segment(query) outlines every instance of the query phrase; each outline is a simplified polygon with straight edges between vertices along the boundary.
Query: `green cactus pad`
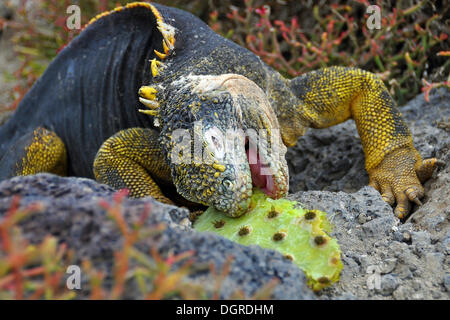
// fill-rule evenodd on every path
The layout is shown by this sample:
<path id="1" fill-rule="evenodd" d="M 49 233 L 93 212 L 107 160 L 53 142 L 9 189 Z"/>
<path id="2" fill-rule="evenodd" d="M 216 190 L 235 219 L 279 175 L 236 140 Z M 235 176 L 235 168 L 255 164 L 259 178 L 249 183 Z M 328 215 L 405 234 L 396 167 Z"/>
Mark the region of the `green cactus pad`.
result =
<path id="1" fill-rule="evenodd" d="M 343 266 L 340 257 L 340 249 L 336 240 L 328 235 L 331 230 L 331 225 L 326 218 L 326 213 L 318 210 L 306 210 L 298 207 L 296 202 L 285 199 L 273 200 L 260 191 L 256 189 L 251 199 L 251 210 L 239 218 L 228 217 L 211 207 L 198 217 L 194 225 L 194 229 L 201 231 L 213 232 L 243 245 L 258 245 L 262 247 L 277 250 L 298 265 L 306 274 L 309 286 L 314 290 L 319 290 L 337 281 L 341 270 Z"/>

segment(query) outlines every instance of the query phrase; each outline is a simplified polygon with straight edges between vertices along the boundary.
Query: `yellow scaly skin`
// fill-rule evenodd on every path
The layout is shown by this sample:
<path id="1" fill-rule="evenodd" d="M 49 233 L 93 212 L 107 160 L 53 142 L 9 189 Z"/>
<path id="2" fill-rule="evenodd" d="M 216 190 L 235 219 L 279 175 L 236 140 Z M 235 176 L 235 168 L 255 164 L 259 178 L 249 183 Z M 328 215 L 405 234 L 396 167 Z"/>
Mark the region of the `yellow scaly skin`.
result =
<path id="1" fill-rule="evenodd" d="M 170 170 L 165 161 L 158 142 L 158 134 L 155 130 L 140 128 L 130 128 L 132 129 L 122 130 L 110 138 L 102 145 L 94 161 L 94 174 L 98 182 L 114 186 L 119 189 L 128 188 L 130 192 L 130 196 L 138 198 L 150 195 L 159 201 L 168 204 L 174 203 L 164 195 L 159 187 L 149 175 L 148 172 L 151 172 L 153 177 L 168 182 L 170 178 Z"/>
<path id="2" fill-rule="evenodd" d="M 370 177 L 370 185 L 379 191 L 382 195 L 383 199 L 391 205 L 397 204 L 395 211 L 397 217 L 404 218 L 410 209 L 410 201 L 421 204 L 420 200 L 424 195 L 424 190 L 421 183 L 430 178 L 435 168 L 441 162 L 434 158 L 423 161 L 418 151 L 414 147 L 411 134 L 387 89 L 382 81 L 372 73 L 360 69 L 339 67 L 331 67 L 309 73 L 292 81 L 292 85 L 301 102 L 295 109 L 296 115 L 292 114 L 292 109 L 284 108 L 277 114 L 282 128 L 287 128 L 283 136 L 288 145 L 294 144 L 298 136 L 305 131 L 294 128 L 283 126 L 283 119 L 287 119 L 291 123 L 294 116 L 296 121 L 306 127 L 319 128 L 325 128 L 345 121 L 354 118 L 362 143 L 365 156 L 365 165 Z"/>
<path id="3" fill-rule="evenodd" d="M 13 176 L 26 175 L 31 175 L 43 172 L 50 172 L 59 175 L 65 175 L 67 167 L 67 153 L 63 142 L 55 133 L 44 128 L 39 127 L 30 133 L 22 137 L 10 151 L 9 149 L 0 162 L 0 168 L 3 168 L 11 172 Z M 18 158 L 18 161 L 10 161 Z"/>

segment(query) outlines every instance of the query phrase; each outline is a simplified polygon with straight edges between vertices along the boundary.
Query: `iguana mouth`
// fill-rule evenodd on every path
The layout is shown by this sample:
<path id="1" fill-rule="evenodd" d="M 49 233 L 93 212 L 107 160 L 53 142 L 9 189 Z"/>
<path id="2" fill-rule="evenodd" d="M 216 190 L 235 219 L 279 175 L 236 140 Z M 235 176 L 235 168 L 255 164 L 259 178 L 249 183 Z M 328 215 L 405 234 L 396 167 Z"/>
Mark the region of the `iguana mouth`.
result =
<path id="1" fill-rule="evenodd" d="M 275 180 L 275 176 L 271 173 L 269 173 L 271 169 L 261 153 L 256 151 L 254 148 L 249 148 L 248 138 L 246 144 L 246 149 L 247 157 L 251 173 L 252 185 L 259 188 L 266 194 L 270 197 L 275 199 L 280 197 L 279 189 L 277 184 Z"/>

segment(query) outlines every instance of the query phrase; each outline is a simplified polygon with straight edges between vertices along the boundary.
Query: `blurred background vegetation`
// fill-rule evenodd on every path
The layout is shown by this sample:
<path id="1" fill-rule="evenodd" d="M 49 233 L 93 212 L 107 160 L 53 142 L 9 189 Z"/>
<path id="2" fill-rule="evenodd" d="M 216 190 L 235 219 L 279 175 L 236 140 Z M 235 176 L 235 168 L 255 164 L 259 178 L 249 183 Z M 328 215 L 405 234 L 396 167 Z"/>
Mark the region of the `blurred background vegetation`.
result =
<path id="1" fill-rule="evenodd" d="M 356 66 L 377 73 L 383 80 L 398 103 L 402 105 L 422 91 L 427 92 L 437 86 L 449 86 L 449 74 L 450 64 L 449 53 L 450 11 L 448 1 L 407 0 L 393 1 L 342 0 L 338 1 L 252 0 L 239 1 L 231 0 L 160 0 L 156 2 L 190 11 L 198 16 L 217 32 L 256 53 L 267 63 L 287 77 L 293 77 L 312 70 L 331 65 Z M 66 29 L 67 6 L 74 4 L 80 5 L 83 25 L 98 13 L 132 1 L 117 0 L 3 0 L 4 4 L 0 12 L 0 31 L 8 29 L 11 33 L 15 57 L 19 62 L 15 71 L 3 72 L 4 81 L 15 83 L 10 91 L 8 104 L 0 102 L 0 110 L 13 110 L 33 83 L 44 71 L 49 63 L 65 45 L 81 31 Z M 381 6 L 381 29 L 370 30 L 365 26 L 369 15 L 365 11 L 370 4 Z"/>

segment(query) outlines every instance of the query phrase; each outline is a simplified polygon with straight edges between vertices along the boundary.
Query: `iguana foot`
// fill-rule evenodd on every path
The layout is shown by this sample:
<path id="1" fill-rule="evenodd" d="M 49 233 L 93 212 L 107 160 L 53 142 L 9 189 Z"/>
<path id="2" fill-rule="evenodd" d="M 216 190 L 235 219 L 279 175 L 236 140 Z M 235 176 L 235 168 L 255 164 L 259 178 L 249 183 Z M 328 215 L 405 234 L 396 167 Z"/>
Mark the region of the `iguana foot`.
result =
<path id="1" fill-rule="evenodd" d="M 130 192 L 130 197 L 138 198 L 139 197 L 151 196 L 158 201 L 167 204 L 174 204 L 171 200 L 164 195 L 159 186 L 154 179 L 163 180 L 170 176 L 169 168 L 166 164 L 158 142 L 158 133 L 152 129 L 136 128 L 130 128 L 118 132 L 103 143 L 96 156 L 93 169 L 95 177 L 98 182 L 106 184 L 116 189 L 120 189 L 127 188 Z"/>
<path id="2" fill-rule="evenodd" d="M 392 206 L 397 203 L 394 213 L 400 219 L 404 218 L 409 212 L 411 208 L 410 201 L 420 205 L 422 204 L 420 200 L 424 195 L 424 191 L 422 183 L 429 179 L 438 165 L 445 163 L 434 158 L 423 160 L 418 151 L 411 146 L 406 146 L 393 151 L 386 155 L 382 162 L 376 167 L 369 171 L 370 182 L 369 185 L 375 188 L 381 193 L 383 200 Z"/>

